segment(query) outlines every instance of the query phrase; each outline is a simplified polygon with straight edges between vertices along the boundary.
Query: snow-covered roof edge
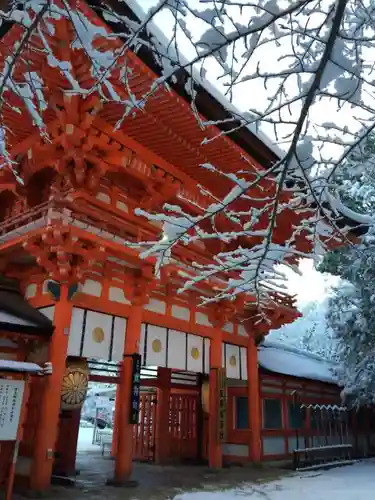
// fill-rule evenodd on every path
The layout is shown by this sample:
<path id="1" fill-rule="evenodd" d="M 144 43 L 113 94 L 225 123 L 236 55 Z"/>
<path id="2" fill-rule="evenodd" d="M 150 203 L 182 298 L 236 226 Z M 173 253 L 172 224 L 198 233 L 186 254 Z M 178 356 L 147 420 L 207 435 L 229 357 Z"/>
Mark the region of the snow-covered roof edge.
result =
<path id="1" fill-rule="evenodd" d="M 274 340 L 270 340 L 266 337 L 264 341 L 259 347 L 271 347 L 292 353 L 307 357 L 307 358 L 328 363 L 332 365 L 333 367 L 336 366 L 333 362 L 326 359 L 316 354 L 309 352 L 303 350 L 284 343 L 280 341 Z"/>
<path id="2" fill-rule="evenodd" d="M 160 28 L 152 21 L 146 24 L 148 32 L 154 36 L 163 47 L 168 47 L 168 53 L 178 61 L 184 65 L 187 65 L 186 70 L 191 76 L 195 82 L 199 84 L 216 100 L 220 103 L 223 108 L 237 116 L 242 116 L 240 110 L 232 103 L 212 84 L 206 79 L 201 76 L 200 72 L 193 68 L 192 73 L 189 69 L 189 62 L 182 54 L 176 55 L 175 46 L 168 43 L 168 40 Z M 250 124 L 246 128 L 264 144 L 273 154 L 279 158 L 284 156 L 285 152 L 280 148 L 264 133 L 255 126 Z M 145 20 L 146 14 L 140 5 L 137 0 L 127 0 L 126 2 L 128 6 L 141 22 Z"/>
<path id="3" fill-rule="evenodd" d="M 186 70 L 197 84 L 201 85 L 223 108 L 236 116 L 241 116 L 241 111 L 221 93 L 219 89 L 202 76 L 199 71 L 193 68 L 190 72 L 189 61 L 180 53 L 177 57 L 175 45 L 168 43 L 168 40 L 161 29 L 152 21 L 147 23 L 147 31 L 156 38 L 161 45 L 168 48 L 168 53 L 182 64 L 186 66 Z M 370 223 L 368 217 L 351 210 L 340 201 L 327 192 L 327 196 L 331 209 L 340 213 L 343 218 L 360 225 L 368 227 Z M 275 142 L 257 127 L 253 123 L 244 127 L 256 137 L 280 160 L 286 153 Z M 146 14 L 137 0 L 127 0 L 126 2 L 129 8 L 138 18 L 141 22 L 145 20 Z"/>
<path id="4" fill-rule="evenodd" d="M 36 363 L 22 362 L 12 360 L 8 360 L 0 359 L 0 371 L 24 372 L 29 373 L 35 373 L 35 374 L 43 372 L 43 368 Z"/>
<path id="5" fill-rule="evenodd" d="M 338 366 L 333 362 L 325 359 L 318 355 L 301 350 L 292 346 L 286 345 L 280 342 L 266 340 L 258 346 L 258 362 L 260 367 L 277 374 L 290 376 L 292 377 L 311 380 L 338 385 L 338 381 L 335 372 Z"/>

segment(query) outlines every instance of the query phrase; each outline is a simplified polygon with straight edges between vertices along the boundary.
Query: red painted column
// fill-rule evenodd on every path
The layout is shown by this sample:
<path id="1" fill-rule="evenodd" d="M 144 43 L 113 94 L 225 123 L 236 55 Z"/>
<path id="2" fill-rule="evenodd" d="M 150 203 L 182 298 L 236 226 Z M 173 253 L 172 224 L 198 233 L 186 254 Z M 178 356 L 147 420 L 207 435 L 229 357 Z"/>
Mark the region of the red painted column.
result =
<path id="1" fill-rule="evenodd" d="M 124 355 L 120 376 L 120 382 L 118 392 L 119 401 L 118 406 L 117 431 L 117 443 L 114 480 L 109 481 L 110 484 L 118 486 L 129 482 L 132 472 L 133 450 L 133 425 L 129 423 L 131 398 L 132 360 L 131 355 L 138 352 L 142 320 L 142 313 L 143 309 L 141 305 L 133 305 L 129 316 L 127 322 Z"/>
<path id="2" fill-rule="evenodd" d="M 59 457 L 56 461 L 55 469 L 57 469 L 59 475 L 66 476 L 71 476 L 75 475 L 76 470 L 75 470 L 77 446 L 79 431 L 81 409 L 74 409 L 63 412 L 63 416 L 59 422 L 59 433 L 56 448 L 56 453 Z"/>
<path id="3" fill-rule="evenodd" d="M 49 358 L 53 367 L 52 375 L 45 378 L 45 385 L 42 397 L 38 425 L 36 432 L 35 444 L 33 462 L 30 480 L 30 485 L 33 490 L 42 491 L 48 489 L 50 484 L 54 460 L 54 454 L 57 440 L 59 423 L 60 403 L 62 380 L 65 372 L 66 364 L 66 357 L 71 319 L 72 311 L 72 305 L 68 298 L 68 287 L 65 285 L 61 285 L 61 292 L 60 299 L 55 306 L 54 318 L 55 330 L 51 339 L 49 349 Z"/>
<path id="4" fill-rule="evenodd" d="M 170 437 L 169 428 L 170 406 L 170 396 L 171 370 L 167 368 L 158 367 L 158 374 L 157 402 L 156 411 L 156 423 L 155 446 L 155 462 L 158 464 L 163 464 L 168 460 L 170 451 Z"/>
<path id="5" fill-rule="evenodd" d="M 259 462 L 261 459 L 261 419 L 260 396 L 260 390 L 258 364 L 258 359 L 257 346 L 255 345 L 254 338 L 250 336 L 247 354 L 248 389 L 248 410 L 250 434 L 249 455 L 250 460 L 254 462 Z"/>
<path id="6" fill-rule="evenodd" d="M 113 436 L 111 452 L 111 457 L 115 457 L 117 452 L 118 430 L 118 425 L 120 406 L 119 401 L 120 403 L 120 385 L 118 385 L 116 391 L 115 406 L 114 419 Z"/>
<path id="7" fill-rule="evenodd" d="M 218 395 L 218 378 L 217 369 L 222 367 L 222 344 L 220 332 L 218 331 L 216 337 L 210 341 L 210 363 L 209 386 L 209 399 L 208 440 L 208 453 L 209 467 L 215 469 L 222 468 L 222 449 L 218 437 L 218 409 L 219 404 Z"/>

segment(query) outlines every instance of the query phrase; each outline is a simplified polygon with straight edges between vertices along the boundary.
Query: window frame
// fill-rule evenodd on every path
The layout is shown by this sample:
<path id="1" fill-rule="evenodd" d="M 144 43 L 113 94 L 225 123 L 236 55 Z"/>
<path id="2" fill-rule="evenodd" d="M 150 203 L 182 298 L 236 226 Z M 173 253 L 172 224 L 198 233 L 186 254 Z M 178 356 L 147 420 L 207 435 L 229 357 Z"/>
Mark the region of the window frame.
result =
<path id="1" fill-rule="evenodd" d="M 267 397 L 262 397 L 262 430 L 265 431 L 274 431 L 279 432 L 284 430 L 285 428 L 284 413 L 283 406 L 283 399 L 285 398 L 269 397 L 267 394 Z M 280 406 L 280 426 L 278 427 L 266 427 L 266 401 L 277 401 Z"/>
<path id="2" fill-rule="evenodd" d="M 234 429 L 240 431 L 249 431 L 250 429 L 249 409 L 248 404 L 248 396 L 242 395 L 236 395 L 234 398 L 235 402 L 234 407 L 235 408 L 234 415 Z M 238 401 L 241 400 L 246 400 L 247 408 L 247 427 L 239 427 L 238 424 L 239 411 L 238 410 Z"/>

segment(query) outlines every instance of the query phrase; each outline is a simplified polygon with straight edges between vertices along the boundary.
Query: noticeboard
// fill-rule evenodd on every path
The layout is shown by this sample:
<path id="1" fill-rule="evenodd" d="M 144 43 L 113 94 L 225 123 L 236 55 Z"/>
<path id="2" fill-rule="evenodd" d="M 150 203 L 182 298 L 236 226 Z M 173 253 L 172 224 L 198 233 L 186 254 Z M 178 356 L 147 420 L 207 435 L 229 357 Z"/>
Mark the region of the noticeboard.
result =
<path id="1" fill-rule="evenodd" d="M 18 380 L 0 379 L 0 441 L 16 441 L 18 429 L 22 405 L 25 385 L 25 380 Z"/>
<path id="2" fill-rule="evenodd" d="M 135 353 L 132 357 L 132 377 L 130 409 L 129 420 L 129 424 L 138 424 L 140 404 L 140 387 L 141 377 L 140 379 L 141 371 L 141 355 Z"/>

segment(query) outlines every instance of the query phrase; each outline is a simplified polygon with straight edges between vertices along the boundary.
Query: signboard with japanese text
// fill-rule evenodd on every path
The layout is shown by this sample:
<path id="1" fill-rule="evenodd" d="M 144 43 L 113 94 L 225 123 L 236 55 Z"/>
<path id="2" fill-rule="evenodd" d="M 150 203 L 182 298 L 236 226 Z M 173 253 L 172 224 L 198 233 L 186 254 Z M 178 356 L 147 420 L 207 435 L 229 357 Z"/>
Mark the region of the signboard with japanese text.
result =
<path id="1" fill-rule="evenodd" d="M 227 419 L 226 420 L 227 412 L 227 397 L 226 374 L 226 370 L 223 368 L 219 368 L 217 371 L 217 386 L 218 408 L 218 442 L 223 444 L 226 440 L 226 437 Z"/>
<path id="2" fill-rule="evenodd" d="M 21 380 L 0 379 L 0 441 L 16 441 L 18 429 L 22 405 L 25 385 L 25 381 Z"/>
<path id="3" fill-rule="evenodd" d="M 140 404 L 140 400 L 141 364 L 141 355 L 135 353 L 132 357 L 133 364 L 132 367 L 132 375 L 131 396 L 130 407 L 129 424 L 138 424 Z"/>

